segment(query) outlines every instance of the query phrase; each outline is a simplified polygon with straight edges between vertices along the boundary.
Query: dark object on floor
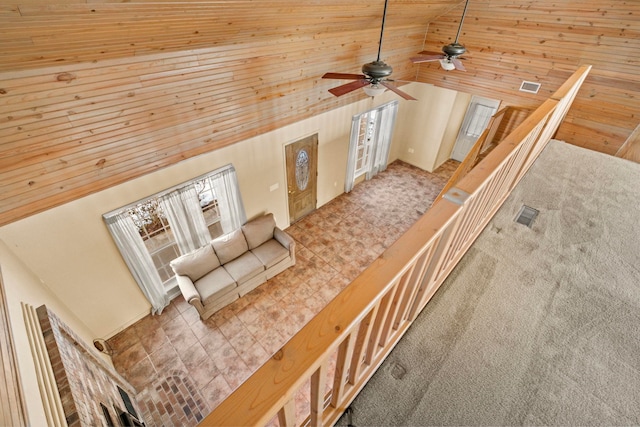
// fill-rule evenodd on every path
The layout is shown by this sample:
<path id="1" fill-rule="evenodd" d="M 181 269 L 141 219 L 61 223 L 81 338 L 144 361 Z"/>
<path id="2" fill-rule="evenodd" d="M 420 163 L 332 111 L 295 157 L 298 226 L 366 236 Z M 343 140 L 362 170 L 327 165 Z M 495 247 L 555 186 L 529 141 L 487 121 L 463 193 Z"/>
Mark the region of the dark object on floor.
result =
<path id="1" fill-rule="evenodd" d="M 347 421 L 347 427 L 355 427 L 353 424 L 353 410 L 350 406 L 345 412 L 346 417 Z"/>

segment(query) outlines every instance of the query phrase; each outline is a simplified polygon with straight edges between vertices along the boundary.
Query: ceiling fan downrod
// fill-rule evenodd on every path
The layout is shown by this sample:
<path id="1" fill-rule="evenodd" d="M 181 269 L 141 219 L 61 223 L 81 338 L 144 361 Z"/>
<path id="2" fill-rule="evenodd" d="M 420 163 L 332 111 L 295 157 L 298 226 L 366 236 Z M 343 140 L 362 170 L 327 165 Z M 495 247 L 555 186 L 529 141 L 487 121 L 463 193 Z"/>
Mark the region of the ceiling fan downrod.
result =
<path id="1" fill-rule="evenodd" d="M 386 14 L 387 10 L 388 0 L 385 0 L 382 19 L 380 36 L 379 40 L 379 44 L 377 56 L 377 60 L 375 61 L 380 62 L 381 50 L 383 39 L 384 28 L 386 19 Z"/>
<path id="2" fill-rule="evenodd" d="M 466 0 L 461 19 L 459 26 L 454 43 L 454 44 L 458 44 L 458 41 L 461 30 L 466 13 L 469 1 L 470 0 Z"/>
<path id="3" fill-rule="evenodd" d="M 375 85 L 379 83 L 380 80 L 391 75 L 393 70 L 392 67 L 381 60 L 381 51 L 387 10 L 388 0 L 385 0 L 382 19 L 378 51 L 376 61 L 362 65 L 362 72 L 371 78 L 371 84 Z"/>

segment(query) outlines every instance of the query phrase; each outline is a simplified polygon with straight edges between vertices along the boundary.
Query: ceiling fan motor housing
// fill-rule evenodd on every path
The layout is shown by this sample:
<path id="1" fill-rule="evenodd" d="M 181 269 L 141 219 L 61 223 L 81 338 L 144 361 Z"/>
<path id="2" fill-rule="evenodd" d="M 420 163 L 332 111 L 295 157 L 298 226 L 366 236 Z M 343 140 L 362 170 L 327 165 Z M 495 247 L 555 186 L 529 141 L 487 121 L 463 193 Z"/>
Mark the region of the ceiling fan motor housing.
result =
<path id="1" fill-rule="evenodd" d="M 388 65 L 382 61 L 373 61 L 373 62 L 362 65 L 362 73 L 376 81 L 378 81 L 392 74 L 392 67 Z"/>
<path id="2" fill-rule="evenodd" d="M 466 48 L 462 45 L 458 43 L 451 43 L 451 44 L 443 46 L 442 50 L 446 55 L 455 57 L 463 54 L 466 52 Z"/>

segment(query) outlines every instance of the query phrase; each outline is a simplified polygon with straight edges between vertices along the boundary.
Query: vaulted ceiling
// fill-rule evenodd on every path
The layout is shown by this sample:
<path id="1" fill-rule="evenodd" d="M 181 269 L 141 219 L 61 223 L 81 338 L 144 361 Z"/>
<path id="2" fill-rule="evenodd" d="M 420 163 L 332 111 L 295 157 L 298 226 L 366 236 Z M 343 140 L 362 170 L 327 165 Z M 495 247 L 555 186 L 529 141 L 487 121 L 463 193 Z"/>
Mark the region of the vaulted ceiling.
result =
<path id="1" fill-rule="evenodd" d="M 326 91 L 337 83 L 319 78 L 327 71 L 354 73 L 376 56 L 384 0 L 261 0 L 211 1 L 7 0 L 0 7 L 0 225 L 142 175 L 203 152 L 210 151 L 362 98 L 360 91 L 337 99 Z M 382 57 L 394 68 L 393 78 L 420 81 L 499 99 L 516 106 L 535 107 L 581 64 L 595 65 L 560 132 L 559 138 L 612 154 L 638 123 L 640 2 L 617 0 L 550 1 L 471 0 L 460 39 L 469 49 L 466 73 L 444 71 L 435 64 L 414 65 L 408 59 L 422 49 L 437 50 L 454 39 L 464 2 L 460 0 L 389 0 Z M 523 79 L 542 83 L 539 95 L 517 92 Z"/>
<path id="2" fill-rule="evenodd" d="M 248 0 L 215 1 L 197 0 L 164 2 L 139 0 L 129 1 L 89 0 L 19 0 L 15 4 L 2 7 L 2 24 L 3 48 L 0 54 L 0 71 L 13 71 L 65 64 L 81 63 L 190 49 L 226 47 L 223 51 L 236 50 L 241 45 L 256 45 L 254 54 L 241 57 L 244 61 L 271 56 L 274 63 L 283 56 L 280 52 L 292 51 L 282 46 L 305 40 L 307 53 L 315 52 L 319 59 L 328 54 L 346 56 L 369 45 L 377 45 L 384 1 L 356 0 L 347 2 L 338 0 L 293 1 L 289 0 L 262 1 Z M 459 4 L 463 0 L 391 0 L 387 21 L 389 28 L 421 28 L 420 43 L 429 22 Z M 335 57 L 329 56 L 329 62 L 334 63 Z"/>

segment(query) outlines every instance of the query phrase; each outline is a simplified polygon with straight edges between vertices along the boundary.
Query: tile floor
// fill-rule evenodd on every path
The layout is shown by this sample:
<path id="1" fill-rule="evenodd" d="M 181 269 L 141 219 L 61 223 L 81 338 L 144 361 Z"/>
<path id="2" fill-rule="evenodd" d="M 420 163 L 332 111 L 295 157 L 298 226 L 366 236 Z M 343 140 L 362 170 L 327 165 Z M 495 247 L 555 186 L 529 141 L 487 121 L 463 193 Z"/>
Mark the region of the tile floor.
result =
<path id="1" fill-rule="evenodd" d="M 148 426 L 195 425 L 246 379 L 404 232 L 426 211 L 457 166 L 458 162 L 450 161 L 431 174 L 402 162 L 397 161 L 371 180 L 358 184 L 351 193 L 341 195 L 285 230 L 298 241 L 296 265 L 272 279 L 203 322 L 195 310 L 179 296 L 158 316 L 148 316 L 110 339 L 115 368 L 137 389 L 143 417 Z"/>

